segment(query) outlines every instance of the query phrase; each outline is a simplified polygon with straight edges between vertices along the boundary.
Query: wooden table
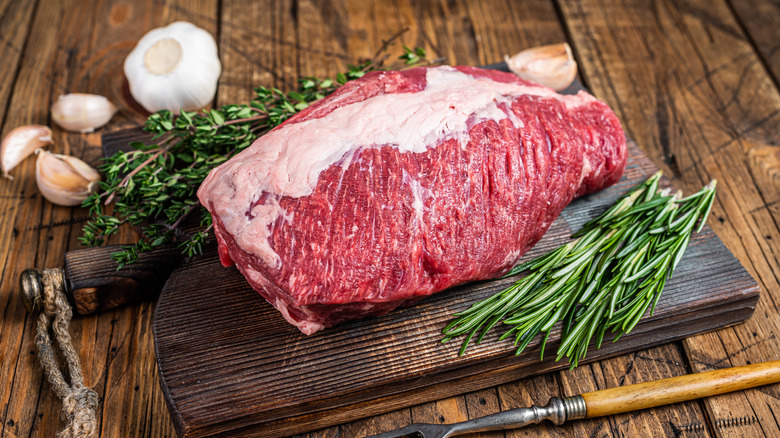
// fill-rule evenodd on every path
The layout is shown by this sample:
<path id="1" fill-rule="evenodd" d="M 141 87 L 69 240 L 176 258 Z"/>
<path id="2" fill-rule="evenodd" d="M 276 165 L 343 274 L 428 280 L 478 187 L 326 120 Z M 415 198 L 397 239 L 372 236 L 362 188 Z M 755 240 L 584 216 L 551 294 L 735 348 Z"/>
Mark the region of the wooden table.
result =
<path id="1" fill-rule="evenodd" d="M 720 188 L 709 224 L 760 284 L 763 294 L 753 318 L 744 324 L 567 371 L 552 373 L 432 402 L 311 433 L 311 437 L 362 436 L 417 422 L 455 422 L 564 395 L 690 373 L 780 358 L 780 225 L 780 7 L 772 1 L 698 0 L 670 2 L 570 0 L 412 1 L 282 1 L 154 0 L 138 1 L 0 0 L 0 121 L 3 135 L 21 124 L 51 124 L 48 108 L 60 93 L 85 92 L 106 95 L 121 109 L 103 132 L 142 124 L 144 117 L 128 95 L 121 64 L 140 36 L 152 28 L 182 19 L 209 30 L 218 40 L 223 67 L 217 98 L 219 104 L 249 101 L 254 86 L 269 85 L 288 90 L 304 75 L 333 76 L 360 57 L 370 57 L 386 38 L 405 27 L 402 44 L 425 47 L 432 56 L 445 56 L 451 64 L 488 65 L 529 46 L 569 41 L 579 64 L 581 81 L 616 111 L 626 131 L 678 187 L 690 193 L 715 177 Z M 52 436 L 62 425 L 58 415 L 60 404 L 40 373 L 33 344 L 34 317 L 26 311 L 17 293 L 17 278 L 24 268 L 60 266 L 65 251 L 75 248 L 87 212 L 44 203 L 34 184 L 34 162 L 31 158 L 14 171 L 16 180 L 0 182 L 0 310 L 0 413 L 2 436 Z M 157 380 L 151 327 L 156 303 L 147 302 L 95 316 L 74 319 L 71 329 L 82 358 L 86 383 L 98 392 L 101 437 L 175 435 Z M 555 427 L 548 425 L 483 436 L 780 436 L 780 384 L 682 404 Z M 100 133 L 77 135 L 55 128 L 55 151 L 74 155 L 95 163 L 100 155 Z M 113 242 L 130 242 L 133 231 L 123 231 Z"/>

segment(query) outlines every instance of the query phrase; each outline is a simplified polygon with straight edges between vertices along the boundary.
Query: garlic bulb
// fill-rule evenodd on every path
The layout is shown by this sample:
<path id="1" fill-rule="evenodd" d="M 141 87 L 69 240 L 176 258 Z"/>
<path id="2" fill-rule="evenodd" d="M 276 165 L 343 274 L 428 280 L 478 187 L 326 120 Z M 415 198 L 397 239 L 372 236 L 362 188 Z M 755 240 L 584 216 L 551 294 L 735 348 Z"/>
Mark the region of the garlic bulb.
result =
<path id="1" fill-rule="evenodd" d="M 85 133 L 93 132 L 93 130 L 106 124 L 113 116 L 117 112 L 117 108 L 104 96 L 80 93 L 71 93 L 73 94 L 61 95 L 59 98 L 52 106 L 51 111 L 52 120 L 64 129 L 71 131 Z"/>
<path id="2" fill-rule="evenodd" d="M 155 112 L 166 109 L 178 114 L 180 110 L 196 110 L 205 107 L 214 97 L 221 68 L 215 40 L 208 32 L 186 22 L 175 22 L 167 26 L 152 30 L 142 37 L 135 48 L 125 60 L 124 69 L 132 96 L 149 112 Z"/>
<path id="3" fill-rule="evenodd" d="M 573 58 L 570 46 L 566 43 L 542 46 L 525 50 L 511 57 L 505 56 L 505 60 L 510 70 L 523 79 L 533 81 L 558 91 L 565 89 L 574 81 L 577 73 L 577 65 Z"/>
<path id="4" fill-rule="evenodd" d="M 81 160 L 72 156 L 56 154 L 43 150 L 37 150 L 36 180 L 40 193 L 49 201 L 60 206 L 76 206 L 81 204 L 90 194 L 95 192 L 99 186 L 100 176 L 97 171 Z"/>
<path id="5" fill-rule="evenodd" d="M 37 149 L 53 144 L 51 129 L 46 126 L 38 125 L 29 125 L 16 128 L 11 131 L 4 137 L 0 146 L 0 163 L 2 167 L 3 176 L 10 179 L 14 179 L 8 174 L 12 169 Z"/>

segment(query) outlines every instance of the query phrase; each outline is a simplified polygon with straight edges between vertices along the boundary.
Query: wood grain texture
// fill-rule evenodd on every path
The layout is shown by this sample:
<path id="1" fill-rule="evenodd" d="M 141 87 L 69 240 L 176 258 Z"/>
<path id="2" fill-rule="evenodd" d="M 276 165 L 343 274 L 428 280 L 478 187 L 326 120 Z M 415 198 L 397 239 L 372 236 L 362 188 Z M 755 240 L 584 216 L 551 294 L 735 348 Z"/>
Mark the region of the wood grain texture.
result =
<path id="1" fill-rule="evenodd" d="M 519 372 L 511 376 L 512 382 L 480 390 L 464 379 L 462 394 L 309 433 L 310 437 L 361 436 L 403 426 L 415 420 L 435 421 L 468 418 L 545 400 L 549 395 L 565 395 L 778 357 L 778 256 L 780 192 L 777 176 L 778 118 L 776 53 L 777 5 L 772 0 L 647 2 L 630 0 L 576 1 L 442 0 L 340 1 L 314 0 L 245 2 L 212 0 L 105 0 L 94 2 L 0 0 L 0 21 L 5 31 L 0 39 L 0 121 L 3 134 L 24 123 L 48 123 L 48 106 L 57 95 L 71 90 L 105 94 L 120 106 L 120 112 L 103 131 L 116 130 L 142 122 L 145 115 L 129 100 L 121 71 L 122 58 L 145 31 L 179 18 L 193 22 L 217 35 L 223 67 L 217 103 L 244 102 L 257 84 L 287 86 L 302 74 L 333 75 L 359 56 L 367 56 L 400 27 L 410 27 L 400 42 L 422 46 L 451 62 L 475 65 L 489 63 L 529 46 L 567 40 L 574 49 L 584 83 L 616 109 L 627 130 L 656 165 L 663 168 L 677 187 L 693 191 L 715 176 L 719 178 L 719 196 L 711 222 L 718 236 L 760 283 L 763 291 L 758 310 L 747 324 L 603 360 L 568 371 L 555 372 L 529 378 Z M 61 266 L 64 251 L 79 247 L 76 241 L 85 213 L 78 209 L 54 208 L 42 201 L 31 181 L 32 159 L 15 170 L 16 181 L 0 183 L 0 377 L 0 436 L 52 436 L 59 426 L 59 403 L 41 381 L 31 342 L 32 321 L 14 292 L 19 274 L 24 268 Z M 158 386 L 151 342 L 151 317 L 155 306 L 147 302 L 118 311 L 77 319 L 71 328 L 85 364 L 87 381 L 104 397 L 100 407 L 102 436 L 171 436 L 175 434 Z M 699 436 L 777 436 L 780 390 L 774 385 L 710 399 L 572 423 L 561 428 L 542 426 L 483 436 Z M 91 160 L 99 156 L 98 135 L 67 134 L 55 128 L 56 151 L 73 153 Z M 126 231 L 114 243 L 130 241 Z"/>
<path id="2" fill-rule="evenodd" d="M 759 58 L 772 76 L 776 85 L 780 83 L 780 40 L 778 39 L 777 24 L 780 20 L 780 4 L 768 0 L 748 2 L 735 0 L 729 0 L 729 4 L 735 15 L 736 21 L 746 35 L 748 40 L 754 46 Z"/>
<path id="3" fill-rule="evenodd" d="M 58 95 L 70 92 L 89 92 L 108 96 L 121 109 L 107 129 L 129 126 L 145 117 L 133 109 L 123 91 L 122 62 L 142 34 L 153 27 L 182 17 L 182 10 L 203 15 L 210 11 L 210 29 L 216 30 L 216 2 L 90 2 L 42 0 L 37 2 L 4 2 L 1 7 L 4 32 L 4 54 L 0 108 L 5 112 L 2 129 L 4 133 L 18 126 L 31 123 L 49 124 L 49 106 Z M 3 312 L 0 333 L 3 384 L 0 388 L 2 436 L 53 436 L 62 425 L 59 415 L 60 403 L 43 379 L 36 360 L 32 334 L 35 318 L 27 314 L 16 290 L 19 274 L 26 268 L 63 266 L 63 252 L 80 247 L 76 239 L 88 214 L 82 209 L 56 207 L 43 201 L 34 184 L 34 159 L 28 159 L 14 170 L 15 180 L 1 184 L 0 258 L 3 268 L 0 286 L 0 308 Z M 102 400 L 98 411 L 100 432 L 104 436 L 170 436 L 174 434 L 156 379 L 151 328 L 154 304 L 147 302 L 91 317 L 74 319 L 71 325 L 75 346 L 81 353 L 85 384 L 96 390 Z M 94 164 L 100 156 L 100 133 L 86 135 L 67 133 L 54 126 L 54 152 L 72 154 Z M 128 242 L 135 237 L 129 228 L 112 237 L 111 243 Z"/>
<path id="4" fill-rule="evenodd" d="M 773 173 L 775 155 L 767 153 L 778 141 L 777 125 L 780 114 L 780 93 L 742 28 L 760 33 L 766 24 L 761 21 L 737 21 L 727 2 L 693 1 L 666 3 L 627 2 L 607 7 L 596 2 L 564 2 L 561 9 L 589 86 L 618 110 L 625 127 L 654 161 L 673 174 L 675 184 L 688 191 L 712 178 L 718 179 L 720 188 L 713 214 L 712 227 L 761 285 L 763 294 L 754 317 L 745 324 L 713 333 L 689 338 L 682 343 L 692 371 L 700 371 L 722 367 L 776 359 L 780 350 L 778 308 L 780 285 L 777 274 L 780 270 L 776 252 L 780 191 Z M 722 436 L 774 436 L 778 434 L 778 384 L 766 388 L 709 398 L 703 401 L 708 417 L 717 419 L 754 418 L 746 427 L 722 427 L 715 424 L 712 432 Z M 771 7 L 768 2 L 755 2 L 757 8 Z"/>

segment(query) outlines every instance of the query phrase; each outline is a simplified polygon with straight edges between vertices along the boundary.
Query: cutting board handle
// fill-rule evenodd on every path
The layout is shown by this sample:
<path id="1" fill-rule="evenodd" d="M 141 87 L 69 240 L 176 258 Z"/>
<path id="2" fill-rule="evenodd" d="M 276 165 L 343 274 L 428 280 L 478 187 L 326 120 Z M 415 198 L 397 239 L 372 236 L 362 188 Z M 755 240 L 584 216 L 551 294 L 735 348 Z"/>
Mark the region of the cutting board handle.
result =
<path id="1" fill-rule="evenodd" d="M 76 314 L 85 315 L 101 312 L 157 295 L 174 269 L 182 259 L 181 251 L 173 245 L 159 248 L 149 252 L 142 253 L 137 261 L 118 270 L 116 262 L 111 259 L 111 254 L 121 250 L 121 245 L 86 248 L 70 251 L 65 254 L 65 292 Z M 33 310 L 39 301 L 43 286 L 41 282 L 41 271 L 34 269 L 27 269 L 20 276 L 22 298 L 28 310 Z"/>

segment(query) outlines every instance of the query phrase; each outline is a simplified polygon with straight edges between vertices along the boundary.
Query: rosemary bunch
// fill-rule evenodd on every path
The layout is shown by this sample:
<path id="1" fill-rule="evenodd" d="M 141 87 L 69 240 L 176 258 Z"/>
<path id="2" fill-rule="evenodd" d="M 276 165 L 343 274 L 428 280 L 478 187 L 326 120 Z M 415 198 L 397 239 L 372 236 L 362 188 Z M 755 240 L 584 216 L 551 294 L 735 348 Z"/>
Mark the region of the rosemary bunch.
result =
<path id="1" fill-rule="evenodd" d="M 195 112 L 182 111 L 178 117 L 166 110 L 150 115 L 143 128 L 154 136 L 151 143 L 131 142 L 132 151 L 119 153 L 105 159 L 100 169 L 104 174 L 100 192 L 90 196 L 81 206 L 89 208 L 90 220 L 83 228 L 83 236 L 78 239 L 85 246 L 99 246 L 124 223 L 140 227 L 141 237 L 137 243 L 123 247 L 122 251 L 111 255 L 120 268 L 138 259 L 139 254 L 176 240 L 186 256 L 198 255 L 212 225 L 208 211 L 200 205 L 196 197 L 196 190 L 210 171 L 253 143 L 258 138 L 314 102 L 330 94 L 346 82 L 360 78 L 370 71 L 384 69 L 387 48 L 405 31 L 401 31 L 388 40 L 372 59 L 353 66 L 333 79 L 304 78 L 299 80 L 298 89 L 286 93 L 276 88 L 257 87 L 253 101 L 245 105 L 225 105 L 218 109 Z M 429 63 L 422 48 L 411 49 L 405 46 L 398 65 L 388 66 L 392 68 Z M 200 225 L 194 234 L 186 234 L 180 231 L 183 221 L 193 214 L 198 216 Z M 108 214 L 105 207 L 114 202 L 113 214 Z"/>
<path id="2" fill-rule="evenodd" d="M 697 222 L 699 231 L 705 222 L 714 200 L 716 182 L 712 182 L 692 196 L 681 198 L 681 192 L 670 195 L 669 190 L 658 190 L 659 172 L 632 189 L 603 214 L 584 225 L 583 229 L 573 235 L 576 239 L 546 254 L 516 266 L 504 278 L 526 271 L 531 273 L 498 293 L 455 315 L 455 319 L 444 328 L 442 343 L 458 336 L 465 335 L 459 354 L 463 354 L 473 338 L 479 343 L 490 329 L 500 322 L 510 328 L 499 339 L 513 338 L 517 354 L 521 353 L 539 333 L 544 333 L 541 355 L 554 325 L 562 321 L 561 343 L 558 349 L 556 361 L 566 356 L 572 369 L 585 357 L 590 342 L 595 338 L 596 348 L 600 348 L 607 329 L 616 334 L 615 341 L 632 330 L 649 308 L 652 314 L 666 282 L 681 259 Z"/>

